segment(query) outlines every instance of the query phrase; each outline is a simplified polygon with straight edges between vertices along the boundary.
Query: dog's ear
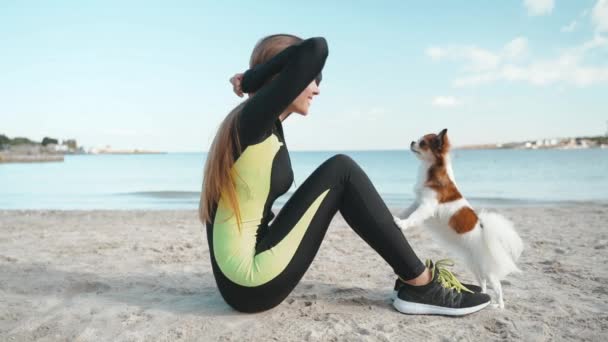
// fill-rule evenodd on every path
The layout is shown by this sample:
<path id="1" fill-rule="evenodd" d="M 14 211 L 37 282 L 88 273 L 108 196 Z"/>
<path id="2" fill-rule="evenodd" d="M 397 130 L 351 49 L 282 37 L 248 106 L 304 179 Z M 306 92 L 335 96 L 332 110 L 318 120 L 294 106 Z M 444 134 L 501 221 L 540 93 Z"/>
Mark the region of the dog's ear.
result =
<path id="1" fill-rule="evenodd" d="M 443 150 L 443 149 L 447 144 L 447 128 L 446 128 L 442 130 L 441 130 L 437 137 L 439 145 L 439 150 Z"/>

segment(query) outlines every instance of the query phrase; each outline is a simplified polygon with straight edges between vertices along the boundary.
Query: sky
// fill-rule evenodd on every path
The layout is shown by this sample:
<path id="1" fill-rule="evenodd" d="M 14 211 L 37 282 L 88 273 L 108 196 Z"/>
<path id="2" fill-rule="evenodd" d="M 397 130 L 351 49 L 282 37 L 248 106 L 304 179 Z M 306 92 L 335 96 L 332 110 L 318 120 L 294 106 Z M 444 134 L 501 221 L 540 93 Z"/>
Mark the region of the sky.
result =
<path id="1" fill-rule="evenodd" d="M 293 113 L 283 124 L 289 150 L 355 150 L 404 149 L 421 135 L 447 128 L 455 146 L 555 137 L 605 134 L 608 128 L 608 0 L 440 1 L 187 1 L 28 1 L 4 0 L 0 2 L 0 133 L 13 137 L 75 139 L 86 148 L 105 146 L 181 152 L 207 151 L 222 118 L 242 100 L 233 93 L 228 77 L 246 70 L 251 50 L 257 41 L 268 34 L 289 33 L 304 37 L 323 36 L 328 40 L 329 52 L 320 89 L 306 118 Z"/>

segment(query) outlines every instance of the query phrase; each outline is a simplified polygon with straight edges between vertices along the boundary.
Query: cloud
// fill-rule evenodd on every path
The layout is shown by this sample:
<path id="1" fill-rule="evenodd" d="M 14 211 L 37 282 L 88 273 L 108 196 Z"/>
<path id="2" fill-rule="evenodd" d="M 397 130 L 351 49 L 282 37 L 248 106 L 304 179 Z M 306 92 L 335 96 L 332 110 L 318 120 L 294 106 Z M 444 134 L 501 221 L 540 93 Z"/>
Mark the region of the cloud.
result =
<path id="1" fill-rule="evenodd" d="M 437 61 L 444 60 L 465 61 L 464 70 L 471 72 L 480 72 L 495 69 L 504 60 L 508 60 L 519 59 L 523 57 L 527 54 L 528 46 L 528 40 L 524 37 L 517 37 L 506 44 L 501 51 L 495 53 L 489 50 L 474 46 L 454 46 L 440 47 L 436 46 L 427 48 L 426 53 L 432 60 Z"/>
<path id="2" fill-rule="evenodd" d="M 597 32 L 599 33 L 604 32 L 608 32 L 608 0 L 598 0 L 591 13 L 591 18 Z"/>
<path id="3" fill-rule="evenodd" d="M 589 14 L 591 9 L 587 8 L 586 8 L 581 11 L 577 17 L 577 18 L 573 19 L 569 24 L 562 27 L 561 27 L 560 31 L 563 32 L 567 32 L 567 33 L 575 31 L 579 26 L 583 20 L 586 20 L 586 18 Z"/>
<path id="4" fill-rule="evenodd" d="M 438 47 L 429 47 L 431 48 L 427 48 L 426 53 L 431 59 L 436 60 L 440 60 L 444 55 L 444 50 Z"/>
<path id="5" fill-rule="evenodd" d="M 541 61 L 524 66 L 508 64 L 490 72 L 465 76 L 454 80 L 453 84 L 458 87 L 479 85 L 502 80 L 505 81 L 518 81 L 540 86 L 561 82 L 573 84 L 580 87 L 587 86 L 608 81 L 608 67 L 604 67 L 586 66 L 581 64 L 580 59 L 574 56 L 564 55 L 552 60 Z"/>
<path id="6" fill-rule="evenodd" d="M 456 87 L 474 86 L 501 81 L 518 82 L 523 82 L 539 86 L 560 83 L 572 84 L 581 87 L 601 83 L 608 82 L 608 64 L 590 65 L 586 63 L 586 58 L 596 50 L 608 48 L 608 39 L 597 33 L 593 38 L 576 46 L 565 49 L 556 57 L 542 60 L 529 60 L 528 55 L 528 40 L 524 37 L 517 37 L 504 45 L 501 50 L 494 52 L 476 47 L 476 51 L 484 51 L 483 56 L 492 56 L 493 63 L 488 62 L 489 58 L 485 58 L 485 62 L 480 63 L 480 58 L 476 58 L 471 54 L 462 51 L 471 51 L 471 47 L 462 47 L 454 46 L 447 48 L 435 47 L 444 51 L 442 59 L 449 59 L 463 63 L 464 67 L 461 74 L 451 82 Z M 477 64 L 476 68 L 470 67 Z"/>
<path id="7" fill-rule="evenodd" d="M 593 39 L 590 40 L 584 43 L 579 46 L 572 49 L 571 48 L 571 53 L 578 54 L 583 54 L 588 51 L 594 49 L 599 48 L 603 48 L 608 47 L 608 38 L 606 38 L 599 34 L 596 34 Z"/>
<path id="8" fill-rule="evenodd" d="M 472 47 L 463 49 L 463 55 L 471 61 L 467 67 L 468 70 L 477 71 L 485 70 L 494 68 L 499 64 L 500 60 L 499 56 L 487 50 L 481 48 L 475 47 Z"/>
<path id="9" fill-rule="evenodd" d="M 562 32 L 573 32 L 575 29 L 577 25 L 577 21 L 575 20 L 572 21 L 572 22 L 567 25 L 562 27 L 560 30 Z"/>
<path id="10" fill-rule="evenodd" d="M 556 83 L 569 84 L 581 87 L 602 83 L 608 83 L 608 64 L 605 59 L 597 58 L 608 52 L 608 37 L 604 36 L 608 29 L 608 0 L 598 0 L 591 10 L 585 10 L 580 14 L 569 24 L 561 28 L 561 32 L 571 32 L 578 26 L 580 22 L 588 17 L 595 29 L 593 37 L 577 45 L 562 49 L 555 57 L 534 60 L 530 57 L 528 40 L 524 37 L 517 37 L 504 45 L 501 49 L 494 51 L 475 46 L 436 46 L 427 49 L 427 54 L 435 61 L 451 60 L 462 63 L 461 74 L 451 82 L 455 87 L 474 86 L 502 81 L 515 82 L 523 82 L 538 86 L 542 86 Z M 536 15 L 550 12 L 553 7 L 553 1 L 524 1 L 530 12 Z"/>
<path id="11" fill-rule="evenodd" d="M 545 15 L 551 13 L 553 9 L 554 5 L 554 0 L 524 0 L 524 4 L 527 10 L 528 15 L 535 16 Z"/>
<path id="12" fill-rule="evenodd" d="M 446 108 L 453 107 L 460 105 L 461 103 L 458 99 L 452 96 L 435 96 L 432 101 L 432 105 L 436 107 Z"/>
<path id="13" fill-rule="evenodd" d="M 435 61 L 438 61 L 446 59 L 455 60 L 466 60 L 468 62 L 464 69 L 471 71 L 482 71 L 496 67 L 500 61 L 499 56 L 487 50 L 474 46 L 455 46 L 446 48 L 436 47 L 431 47 L 427 48 L 426 53 L 429 57 Z"/>
<path id="14" fill-rule="evenodd" d="M 506 58 L 514 59 L 518 59 L 525 56 L 527 52 L 528 48 L 528 40 L 524 37 L 517 37 L 505 45 L 503 49 L 503 53 Z"/>

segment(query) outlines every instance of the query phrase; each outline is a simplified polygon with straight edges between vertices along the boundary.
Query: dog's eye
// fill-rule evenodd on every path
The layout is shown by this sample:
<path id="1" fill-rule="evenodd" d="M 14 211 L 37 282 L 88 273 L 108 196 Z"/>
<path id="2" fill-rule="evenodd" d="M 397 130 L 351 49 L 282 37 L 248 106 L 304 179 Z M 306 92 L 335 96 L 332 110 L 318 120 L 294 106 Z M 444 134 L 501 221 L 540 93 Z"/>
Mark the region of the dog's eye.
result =
<path id="1" fill-rule="evenodd" d="M 424 140 L 420 142 L 419 145 L 421 147 L 425 147 L 426 145 L 426 140 L 425 142 Z"/>

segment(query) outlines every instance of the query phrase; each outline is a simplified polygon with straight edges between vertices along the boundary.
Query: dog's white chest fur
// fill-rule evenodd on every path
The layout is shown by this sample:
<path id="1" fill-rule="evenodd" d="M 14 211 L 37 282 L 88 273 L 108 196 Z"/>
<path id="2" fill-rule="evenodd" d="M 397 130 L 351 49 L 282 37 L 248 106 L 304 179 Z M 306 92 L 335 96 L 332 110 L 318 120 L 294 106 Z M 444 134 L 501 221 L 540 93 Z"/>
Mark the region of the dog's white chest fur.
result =
<path id="1" fill-rule="evenodd" d="M 403 231 L 410 227 L 419 226 L 429 230 L 440 243 L 463 260 L 470 270 L 476 277 L 485 293 L 487 280 L 498 295 L 498 306 L 502 308 L 504 304 L 500 280 L 513 271 L 520 271 L 515 264 L 523 249 L 523 244 L 513 227 L 512 223 L 501 215 L 490 213 L 482 213 L 478 215 L 472 210 L 470 205 L 457 189 L 449 157 L 445 149 L 442 155 L 430 154 L 421 149 L 421 139 L 417 145 L 412 144 L 412 149 L 421 161 L 417 182 L 414 188 L 416 199 L 414 203 L 400 215 L 403 219 L 395 217 L 396 223 Z M 429 186 L 431 174 L 431 168 L 438 165 L 443 168 L 442 182 L 434 186 L 438 191 Z M 451 197 L 441 193 L 442 190 L 451 191 Z M 468 215 L 462 215 L 461 211 L 466 211 Z M 442 187 L 446 182 L 449 187 Z M 442 139 L 447 139 L 444 133 Z M 430 145 L 428 141 L 426 146 Z"/>
<path id="2" fill-rule="evenodd" d="M 448 223 L 454 214 L 464 207 L 471 207 L 468 201 L 464 197 L 454 201 L 441 203 L 437 200 L 438 196 L 436 191 L 426 186 L 428 171 L 430 164 L 423 161 L 419 168 L 417 181 L 414 187 L 414 192 L 416 196 L 415 202 L 410 208 L 412 212 L 406 212 L 406 218 L 409 217 L 414 210 L 421 207 L 426 209 L 428 217 L 424 218 L 424 225 L 432 225 L 438 228 L 443 227 L 448 229 Z M 446 156 L 446 169 L 448 176 L 453 183 L 456 184 L 452 168 L 450 164 L 449 156 Z"/>

